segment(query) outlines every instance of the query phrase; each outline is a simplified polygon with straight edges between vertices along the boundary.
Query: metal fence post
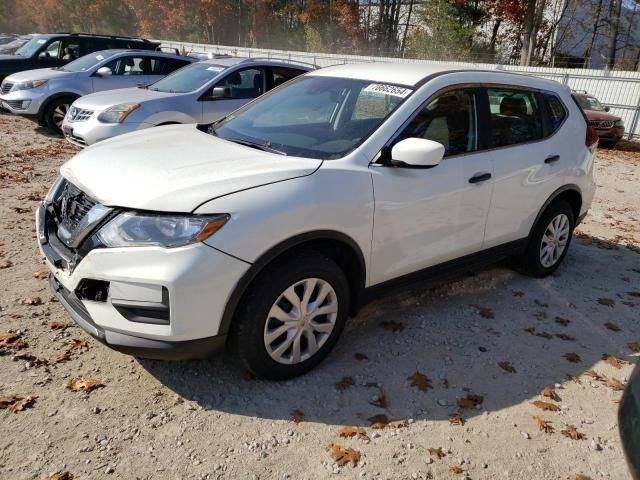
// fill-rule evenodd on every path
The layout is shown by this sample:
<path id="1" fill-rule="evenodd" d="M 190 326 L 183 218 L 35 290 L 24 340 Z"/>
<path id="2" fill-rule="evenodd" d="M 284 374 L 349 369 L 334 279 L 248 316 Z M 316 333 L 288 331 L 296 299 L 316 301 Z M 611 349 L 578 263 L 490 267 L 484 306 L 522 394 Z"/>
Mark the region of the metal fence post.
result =
<path id="1" fill-rule="evenodd" d="M 637 102 L 636 106 L 633 119 L 629 129 L 627 133 L 628 133 L 628 140 L 632 140 L 636 132 L 635 133 L 637 126 L 638 128 L 638 123 L 640 120 L 640 97 Z"/>

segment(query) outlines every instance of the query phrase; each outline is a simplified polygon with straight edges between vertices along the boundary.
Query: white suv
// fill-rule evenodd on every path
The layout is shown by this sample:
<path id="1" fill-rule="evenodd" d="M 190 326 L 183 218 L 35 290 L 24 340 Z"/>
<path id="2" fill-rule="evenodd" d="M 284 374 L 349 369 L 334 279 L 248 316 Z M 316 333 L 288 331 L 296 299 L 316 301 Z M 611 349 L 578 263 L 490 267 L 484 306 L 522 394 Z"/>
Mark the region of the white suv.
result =
<path id="1" fill-rule="evenodd" d="M 554 272 L 566 255 L 573 229 L 587 213 L 595 192 L 593 173 L 596 136 L 566 87 L 551 81 L 501 72 L 407 65 L 340 65 L 304 74 L 243 107 L 204 131 L 193 126 L 168 126 L 124 135 L 86 149 L 62 167 L 60 175 L 38 212 L 39 243 L 51 271 L 52 289 L 77 323 L 95 337 L 115 349 L 146 358 L 181 358 L 203 356 L 228 343 L 250 372 L 277 380 L 301 374 L 320 362 L 335 345 L 349 315 L 354 315 L 370 293 L 399 280 L 436 274 L 488 259 L 514 257 L 525 271 L 540 278 Z"/>

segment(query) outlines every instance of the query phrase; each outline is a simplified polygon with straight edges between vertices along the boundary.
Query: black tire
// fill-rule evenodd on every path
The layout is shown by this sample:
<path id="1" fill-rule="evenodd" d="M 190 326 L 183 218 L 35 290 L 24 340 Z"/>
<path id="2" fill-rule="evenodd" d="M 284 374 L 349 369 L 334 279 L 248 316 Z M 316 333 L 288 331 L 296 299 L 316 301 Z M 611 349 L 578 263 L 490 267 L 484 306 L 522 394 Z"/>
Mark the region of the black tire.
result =
<path id="1" fill-rule="evenodd" d="M 343 271 L 334 261 L 314 250 L 304 250 L 292 256 L 277 259 L 263 270 L 255 279 L 243 297 L 238 307 L 231 330 L 231 346 L 233 351 L 247 370 L 259 377 L 270 380 L 282 380 L 292 378 L 305 373 L 314 367 L 326 357 L 335 345 L 344 327 L 349 309 L 349 284 Z M 286 364 L 275 361 L 266 349 L 265 330 L 268 322 L 273 322 L 274 318 L 268 318 L 272 306 L 288 288 L 306 279 L 319 279 L 329 284 L 337 301 L 337 314 L 333 323 L 333 329 L 312 356 L 298 363 Z M 305 337 L 301 342 L 309 346 Z M 288 339 L 288 331 L 283 336 Z"/>
<path id="2" fill-rule="evenodd" d="M 61 126 L 63 118 L 60 118 L 59 115 L 62 111 L 66 112 L 75 99 L 71 97 L 61 97 L 53 100 L 46 106 L 44 113 L 44 121 L 50 132 L 56 134 L 62 134 Z"/>
<path id="3" fill-rule="evenodd" d="M 570 204 L 564 200 L 556 200 L 550 205 L 546 209 L 536 224 L 529 237 L 526 253 L 517 261 L 522 271 L 528 275 L 539 278 L 543 278 L 552 274 L 561 264 L 569 249 L 575 225 L 575 216 L 572 208 Z M 552 221 L 563 214 L 568 220 L 568 235 L 566 239 L 566 243 L 562 252 L 556 259 L 549 259 L 553 264 L 543 264 L 541 252 L 543 247 L 543 238 Z"/>

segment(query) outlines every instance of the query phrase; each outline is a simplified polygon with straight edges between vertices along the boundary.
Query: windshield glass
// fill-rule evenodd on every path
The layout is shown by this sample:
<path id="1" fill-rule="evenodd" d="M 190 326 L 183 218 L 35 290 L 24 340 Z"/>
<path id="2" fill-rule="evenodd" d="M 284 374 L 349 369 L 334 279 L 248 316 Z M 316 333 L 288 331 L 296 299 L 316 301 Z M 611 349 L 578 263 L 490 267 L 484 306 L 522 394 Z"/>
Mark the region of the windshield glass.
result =
<path id="1" fill-rule="evenodd" d="M 29 58 L 48 41 L 42 38 L 34 37 L 16 51 L 15 54 L 18 55 Z"/>
<path id="2" fill-rule="evenodd" d="M 99 52 L 96 52 L 79 58 L 75 60 L 60 68 L 60 70 L 71 72 L 82 72 L 86 71 L 99 63 L 105 59 L 105 56 Z"/>
<path id="3" fill-rule="evenodd" d="M 320 77 L 299 77 L 288 83 L 286 87 L 275 90 L 240 109 L 213 126 L 212 133 L 224 139 L 249 142 L 271 148 L 290 155 L 320 159 L 340 158 L 353 150 L 378 128 L 413 90 L 409 88 L 375 82 L 318 76 Z"/>
<path id="4" fill-rule="evenodd" d="M 579 104 L 584 110 L 601 111 L 605 110 L 604 106 L 594 97 L 585 96 L 581 95 L 576 96 L 576 97 Z"/>
<path id="5" fill-rule="evenodd" d="M 167 76 L 152 84 L 149 88 L 151 90 L 176 93 L 185 93 L 194 91 L 201 87 L 220 74 L 226 67 L 219 65 L 214 65 L 207 63 L 195 63 L 179 69 Z"/>

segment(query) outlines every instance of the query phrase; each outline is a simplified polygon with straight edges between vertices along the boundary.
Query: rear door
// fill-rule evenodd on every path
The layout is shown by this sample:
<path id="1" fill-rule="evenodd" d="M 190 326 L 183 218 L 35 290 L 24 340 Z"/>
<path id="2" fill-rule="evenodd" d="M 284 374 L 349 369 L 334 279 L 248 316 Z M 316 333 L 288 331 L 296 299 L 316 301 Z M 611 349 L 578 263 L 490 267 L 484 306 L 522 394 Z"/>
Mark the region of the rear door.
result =
<path id="1" fill-rule="evenodd" d="M 306 70 L 288 67 L 269 67 L 267 70 L 267 91 L 277 87 L 298 76 L 302 74 L 306 73 Z"/>
<path id="2" fill-rule="evenodd" d="M 201 98 L 202 112 L 202 123 L 212 123 L 227 114 L 239 108 L 253 99 L 263 94 L 267 88 L 265 67 L 260 67 L 253 66 L 232 71 L 220 80 L 207 91 Z M 226 92 L 223 98 L 213 98 L 213 87 L 224 87 Z"/>
<path id="3" fill-rule="evenodd" d="M 523 87 L 508 86 L 500 87 L 486 89 L 490 110 L 488 140 L 494 171 L 494 192 L 485 235 L 485 248 L 491 247 L 526 238 L 535 219 L 545 202 L 556 190 L 564 185 L 566 169 L 572 155 L 571 140 L 557 134 L 567 115 L 566 107 L 556 95 L 550 92 L 543 92 Z"/>
<path id="4" fill-rule="evenodd" d="M 147 60 L 145 65 L 147 76 L 147 82 L 152 83 L 158 80 L 172 72 L 182 67 L 191 63 L 187 60 L 157 56 L 147 56 Z"/>
<path id="5" fill-rule="evenodd" d="M 102 77 L 95 73 L 92 75 L 94 91 L 101 91 L 122 88 L 141 86 L 148 84 L 148 77 L 145 72 L 145 57 L 140 55 L 128 54 L 119 57 L 102 66 L 111 69 L 111 75 Z"/>

